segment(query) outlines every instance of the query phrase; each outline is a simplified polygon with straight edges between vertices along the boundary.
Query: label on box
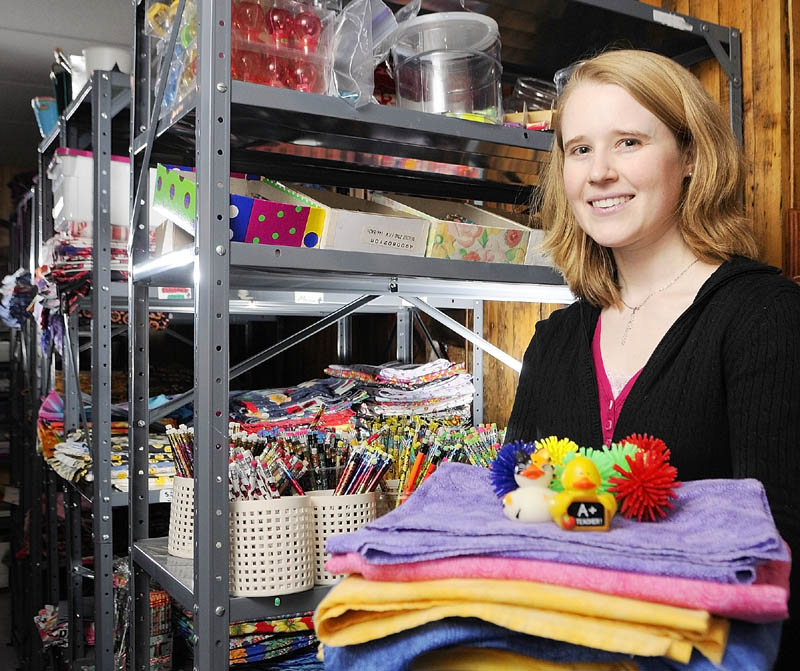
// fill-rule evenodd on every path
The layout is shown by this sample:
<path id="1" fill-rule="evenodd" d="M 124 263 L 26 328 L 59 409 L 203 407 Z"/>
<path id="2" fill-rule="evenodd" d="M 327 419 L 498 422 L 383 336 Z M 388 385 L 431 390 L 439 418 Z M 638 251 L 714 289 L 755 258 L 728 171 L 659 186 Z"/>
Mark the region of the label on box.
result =
<path id="1" fill-rule="evenodd" d="M 360 241 L 364 244 L 374 247 L 376 247 L 403 252 L 410 252 L 416 249 L 420 243 L 420 236 L 416 231 L 410 230 L 398 230 L 395 226 L 374 224 L 370 224 L 363 227 L 361 231 Z"/>
<path id="2" fill-rule="evenodd" d="M 172 502 L 172 495 L 173 491 L 171 487 L 167 489 L 161 489 L 159 492 L 159 502 Z"/>
<path id="3" fill-rule="evenodd" d="M 158 299 L 191 299 L 191 288 L 187 287 L 158 287 Z"/>

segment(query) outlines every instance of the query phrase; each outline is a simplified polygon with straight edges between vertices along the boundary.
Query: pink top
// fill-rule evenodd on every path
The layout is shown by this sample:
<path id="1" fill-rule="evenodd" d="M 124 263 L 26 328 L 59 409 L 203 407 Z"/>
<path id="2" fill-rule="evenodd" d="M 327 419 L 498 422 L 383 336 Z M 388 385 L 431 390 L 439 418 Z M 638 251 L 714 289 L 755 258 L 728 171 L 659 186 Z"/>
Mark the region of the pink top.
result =
<path id="1" fill-rule="evenodd" d="M 627 382 L 615 399 L 603 362 L 601 348 L 601 320 L 599 316 L 592 343 L 592 353 L 595 369 L 599 400 L 604 445 L 610 445 L 616 424 L 623 405 L 631 389 L 641 372 L 640 368 Z"/>

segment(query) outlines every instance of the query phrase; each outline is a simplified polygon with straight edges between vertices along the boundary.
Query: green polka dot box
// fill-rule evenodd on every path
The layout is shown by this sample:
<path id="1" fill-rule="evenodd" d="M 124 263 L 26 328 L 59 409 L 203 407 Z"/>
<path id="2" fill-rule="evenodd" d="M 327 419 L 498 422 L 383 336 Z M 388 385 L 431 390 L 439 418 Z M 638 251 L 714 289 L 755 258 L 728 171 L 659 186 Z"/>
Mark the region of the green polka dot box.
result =
<path id="1" fill-rule="evenodd" d="M 231 177 L 230 196 L 230 228 L 232 241 L 247 243 L 424 256 L 428 238 L 429 224 L 427 220 L 380 204 L 319 189 L 286 186 L 278 182 L 236 174 Z M 193 171 L 171 169 L 158 164 L 153 192 L 153 209 L 193 234 L 196 218 L 196 188 Z"/>

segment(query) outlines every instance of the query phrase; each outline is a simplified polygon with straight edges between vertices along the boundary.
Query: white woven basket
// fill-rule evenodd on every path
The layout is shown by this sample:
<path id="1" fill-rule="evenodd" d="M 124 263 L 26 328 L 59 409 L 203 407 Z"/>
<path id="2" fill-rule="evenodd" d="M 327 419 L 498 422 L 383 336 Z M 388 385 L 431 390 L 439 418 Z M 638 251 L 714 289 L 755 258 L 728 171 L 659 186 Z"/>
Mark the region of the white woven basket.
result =
<path id="1" fill-rule="evenodd" d="M 274 500 L 238 501 L 229 503 L 230 556 L 229 565 L 229 587 L 231 596 L 265 596 L 294 593 L 310 589 L 314 584 L 315 557 L 314 552 L 314 527 L 309 497 L 290 496 Z M 174 480 L 168 539 L 168 554 L 185 558 L 193 558 L 193 539 L 194 519 L 193 498 L 194 480 L 176 476 Z"/>
<path id="2" fill-rule="evenodd" d="M 193 558 L 193 544 L 194 512 L 193 503 L 194 479 L 175 476 L 173 480 L 173 485 L 168 536 L 168 554 L 184 558 Z"/>
<path id="3" fill-rule="evenodd" d="M 362 494 L 332 496 L 333 489 L 309 492 L 313 513 L 314 525 L 315 585 L 329 585 L 337 582 L 340 576 L 325 571 L 324 566 L 330 555 L 324 551 L 327 538 L 335 534 L 355 531 L 376 518 L 376 497 L 374 492 Z"/>
<path id="4" fill-rule="evenodd" d="M 314 584 L 314 530 L 309 498 L 305 496 L 291 496 L 273 500 L 239 501 L 230 503 L 230 546 L 229 583 L 231 595 L 252 597 L 294 593 L 310 589 Z"/>

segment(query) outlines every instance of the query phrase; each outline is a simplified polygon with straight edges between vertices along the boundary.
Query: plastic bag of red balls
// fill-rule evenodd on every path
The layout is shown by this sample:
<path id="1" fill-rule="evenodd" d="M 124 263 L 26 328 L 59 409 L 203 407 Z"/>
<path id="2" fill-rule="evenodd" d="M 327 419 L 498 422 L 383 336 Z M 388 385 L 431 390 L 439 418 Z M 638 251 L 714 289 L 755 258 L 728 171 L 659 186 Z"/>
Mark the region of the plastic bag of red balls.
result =
<path id="1" fill-rule="evenodd" d="M 290 0 L 275 0 L 265 3 L 254 0 L 237 0 L 231 6 L 231 75 L 233 79 L 314 93 L 328 93 L 333 56 L 333 40 L 335 16 L 333 12 Z"/>

